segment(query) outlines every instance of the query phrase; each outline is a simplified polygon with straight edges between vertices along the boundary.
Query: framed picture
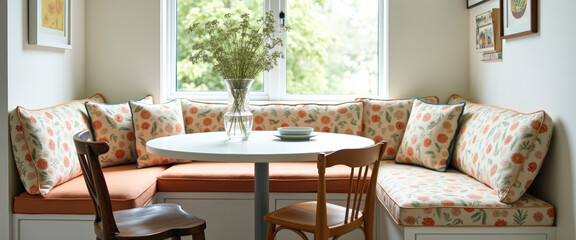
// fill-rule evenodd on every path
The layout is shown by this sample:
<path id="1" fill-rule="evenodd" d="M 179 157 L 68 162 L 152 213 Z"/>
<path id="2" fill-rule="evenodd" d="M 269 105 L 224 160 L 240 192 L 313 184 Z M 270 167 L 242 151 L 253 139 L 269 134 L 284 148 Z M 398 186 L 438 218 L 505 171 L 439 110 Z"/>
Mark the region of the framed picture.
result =
<path id="1" fill-rule="evenodd" d="M 538 0 L 500 0 L 501 16 L 501 34 L 502 38 L 510 38 L 522 36 L 538 32 L 538 23 L 537 19 L 538 11 L 537 4 Z"/>
<path id="2" fill-rule="evenodd" d="M 492 51 L 501 51 L 500 27 L 500 23 L 499 19 L 500 15 L 500 9 L 495 8 L 488 11 L 481 13 L 475 17 L 476 29 L 476 50 L 481 52 Z"/>
<path id="3" fill-rule="evenodd" d="M 43 46 L 68 49 L 71 49 L 71 36 L 70 32 L 71 28 L 71 19 L 70 0 L 29 0 L 28 3 L 28 22 L 28 40 L 29 44 Z"/>
<path id="4" fill-rule="evenodd" d="M 466 0 L 467 2 L 467 9 L 469 9 L 479 5 L 488 1 L 490 0 Z"/>

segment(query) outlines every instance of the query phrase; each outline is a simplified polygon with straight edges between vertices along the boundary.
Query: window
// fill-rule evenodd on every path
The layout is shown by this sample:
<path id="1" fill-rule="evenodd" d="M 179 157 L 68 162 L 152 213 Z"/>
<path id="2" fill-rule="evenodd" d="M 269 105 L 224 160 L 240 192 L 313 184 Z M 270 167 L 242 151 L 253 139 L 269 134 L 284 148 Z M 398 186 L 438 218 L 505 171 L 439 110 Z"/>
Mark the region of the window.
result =
<path id="1" fill-rule="evenodd" d="M 276 68 L 255 79 L 251 92 L 251 100 L 325 100 L 350 99 L 361 96 L 384 96 L 383 57 L 383 0 L 196 0 L 165 0 L 164 45 L 164 85 L 167 98 L 184 97 L 199 99 L 226 100 L 225 86 L 220 76 L 211 72 L 211 66 L 207 64 L 191 64 L 188 59 L 194 39 L 186 31 L 187 27 L 196 22 L 203 22 L 220 17 L 227 13 L 239 13 L 248 12 L 255 17 L 262 17 L 265 11 L 273 10 L 276 16 L 281 12 L 285 13 L 284 23 L 292 29 L 283 36 L 285 57 Z"/>

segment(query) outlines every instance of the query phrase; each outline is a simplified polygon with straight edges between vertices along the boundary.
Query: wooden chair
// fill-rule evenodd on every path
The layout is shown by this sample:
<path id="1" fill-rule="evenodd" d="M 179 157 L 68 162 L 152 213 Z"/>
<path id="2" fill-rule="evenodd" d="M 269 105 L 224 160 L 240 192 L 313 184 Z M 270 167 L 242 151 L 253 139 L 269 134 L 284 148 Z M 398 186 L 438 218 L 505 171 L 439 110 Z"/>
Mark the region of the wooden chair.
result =
<path id="1" fill-rule="evenodd" d="M 112 211 L 112 207 L 108 190 L 98 156 L 108 151 L 110 146 L 105 142 L 98 142 L 90 141 L 90 131 L 83 131 L 74 135 L 74 141 L 78 154 L 85 181 L 95 208 L 95 216 L 94 227 L 97 239 L 107 240 L 110 239 L 165 239 L 167 238 L 178 239 L 182 236 L 192 235 L 194 240 L 205 240 L 204 231 L 206 227 L 205 220 L 193 216 L 187 213 L 178 205 L 165 203 L 118 211 Z"/>
<path id="2" fill-rule="evenodd" d="M 269 223 L 266 239 L 272 240 L 280 230 L 285 229 L 293 231 L 304 239 L 308 240 L 304 232 L 314 233 L 316 239 L 336 239 L 345 234 L 357 229 L 361 229 L 366 239 L 373 239 L 374 208 L 375 200 L 375 188 L 377 180 L 379 165 L 386 143 L 382 142 L 366 148 L 341 150 L 328 154 L 319 154 L 317 159 L 319 177 L 318 186 L 317 201 L 298 203 L 282 208 L 265 215 L 264 220 Z M 325 169 L 336 165 L 345 165 L 351 168 L 348 193 L 346 207 L 332 204 L 326 202 Z"/>

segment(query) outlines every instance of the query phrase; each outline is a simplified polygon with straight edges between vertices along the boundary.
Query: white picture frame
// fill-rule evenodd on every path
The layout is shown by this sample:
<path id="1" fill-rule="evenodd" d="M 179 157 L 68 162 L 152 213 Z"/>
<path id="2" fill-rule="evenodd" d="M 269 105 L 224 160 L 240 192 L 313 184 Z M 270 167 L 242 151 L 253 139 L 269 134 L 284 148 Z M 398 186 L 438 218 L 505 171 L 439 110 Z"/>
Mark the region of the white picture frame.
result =
<path id="1" fill-rule="evenodd" d="M 66 49 L 72 49 L 71 36 L 71 0 L 28 0 L 28 42 L 30 45 L 34 45 Z"/>

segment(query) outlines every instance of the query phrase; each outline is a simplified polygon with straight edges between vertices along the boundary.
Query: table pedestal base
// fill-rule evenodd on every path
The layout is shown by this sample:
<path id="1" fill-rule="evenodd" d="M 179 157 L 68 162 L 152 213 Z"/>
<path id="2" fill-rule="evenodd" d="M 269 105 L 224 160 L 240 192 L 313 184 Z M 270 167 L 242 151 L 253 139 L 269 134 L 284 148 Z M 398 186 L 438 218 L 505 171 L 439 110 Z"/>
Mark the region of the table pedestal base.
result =
<path id="1" fill-rule="evenodd" d="M 255 163 L 254 203 L 255 214 L 254 218 L 255 228 L 255 232 L 254 232 L 256 240 L 265 240 L 266 236 L 267 224 L 262 217 L 269 213 L 269 165 L 266 161 L 265 163 Z"/>

